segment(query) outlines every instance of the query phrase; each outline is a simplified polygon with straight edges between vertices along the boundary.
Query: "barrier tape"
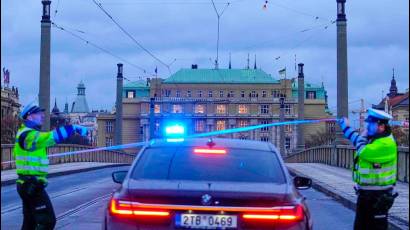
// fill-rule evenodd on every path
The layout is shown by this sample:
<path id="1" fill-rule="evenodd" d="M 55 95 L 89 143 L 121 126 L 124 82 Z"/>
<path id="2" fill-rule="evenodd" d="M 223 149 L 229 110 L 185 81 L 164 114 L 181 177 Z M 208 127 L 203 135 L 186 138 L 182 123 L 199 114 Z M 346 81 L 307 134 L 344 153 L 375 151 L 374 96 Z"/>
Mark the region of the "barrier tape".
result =
<path id="1" fill-rule="evenodd" d="M 327 119 L 307 120 L 299 120 L 282 122 L 278 122 L 266 124 L 257 125 L 244 127 L 229 129 L 204 133 L 195 134 L 186 136 L 178 136 L 178 138 L 195 138 L 212 136 L 219 135 L 248 131 L 262 128 L 278 126 L 287 125 L 294 125 L 315 123 L 336 121 L 340 119 L 332 118 L 325 118 Z M 108 150 L 108 151 L 113 150 L 117 150 L 137 147 L 144 146 L 150 142 L 135 142 L 137 143 L 132 143 L 120 145 L 110 146 L 90 149 L 74 151 L 50 155 L 48 156 L 49 158 L 58 157 L 69 155 L 73 155 L 83 153 Z M 389 123 L 390 125 L 408 127 L 408 122 L 404 121 L 390 121 Z M 6 164 L 15 162 L 14 160 L 12 161 L 1 162 L 2 164 Z"/>

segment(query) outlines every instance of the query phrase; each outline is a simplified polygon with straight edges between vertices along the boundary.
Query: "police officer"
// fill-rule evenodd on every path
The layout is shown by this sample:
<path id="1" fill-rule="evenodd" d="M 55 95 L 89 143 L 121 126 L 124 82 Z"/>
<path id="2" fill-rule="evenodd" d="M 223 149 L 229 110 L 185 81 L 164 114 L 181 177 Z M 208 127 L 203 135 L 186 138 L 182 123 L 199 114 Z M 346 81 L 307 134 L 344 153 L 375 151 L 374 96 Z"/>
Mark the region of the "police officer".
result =
<path id="1" fill-rule="evenodd" d="M 73 134 L 78 133 L 83 136 L 87 136 L 87 128 L 76 125 L 69 125 L 61 127 L 49 132 L 39 132 L 45 117 L 44 112 L 45 110 L 33 104 L 28 104 L 19 115 L 23 119 L 23 123 L 17 132 L 15 144 L 13 150 L 13 154 L 15 158 L 16 166 L 16 171 L 18 175 L 17 184 L 17 191 L 22 200 L 23 212 L 24 218 L 22 228 L 24 230 L 33 229 L 38 230 L 53 229 L 56 223 L 56 217 L 51 202 L 47 193 L 44 188 L 47 186 L 47 178 L 49 161 L 46 152 L 46 148 L 61 142 Z"/>
<path id="2" fill-rule="evenodd" d="M 356 210 L 356 215 L 354 225 L 354 230 L 371 229 L 388 229 L 388 211 L 393 204 L 395 198 L 398 194 L 393 191 L 396 182 L 397 172 L 397 146 L 391 132 L 391 129 L 388 123 L 392 116 L 383 111 L 374 109 L 368 109 L 368 115 L 365 121 L 367 124 L 367 128 L 361 136 L 350 127 L 348 119 L 344 118 L 340 120 L 340 125 L 345 137 L 352 142 L 356 149 L 354 156 L 353 179 L 356 184 L 355 189 L 358 196 Z"/>

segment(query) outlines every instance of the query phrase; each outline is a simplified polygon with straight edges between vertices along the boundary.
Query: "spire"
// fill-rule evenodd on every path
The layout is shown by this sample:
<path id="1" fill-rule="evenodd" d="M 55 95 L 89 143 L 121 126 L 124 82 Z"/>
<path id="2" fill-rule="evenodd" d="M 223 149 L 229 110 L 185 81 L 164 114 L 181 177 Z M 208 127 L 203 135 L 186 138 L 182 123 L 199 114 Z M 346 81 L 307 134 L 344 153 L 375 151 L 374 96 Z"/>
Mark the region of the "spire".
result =
<path id="1" fill-rule="evenodd" d="M 69 107 L 67 100 L 66 100 L 64 108 L 64 113 L 67 114 L 69 113 L 69 109 L 68 105 Z"/>
<path id="2" fill-rule="evenodd" d="M 227 68 L 231 69 L 231 53 L 229 53 L 229 67 Z"/>
<path id="3" fill-rule="evenodd" d="M 398 91 L 396 84 L 396 82 L 394 74 L 394 67 L 393 69 L 392 78 L 391 82 L 390 89 L 389 93 L 386 95 L 392 98 L 396 96 Z"/>
<path id="4" fill-rule="evenodd" d="M 249 54 L 248 52 L 247 65 L 247 69 L 251 68 L 250 67 L 250 63 Z"/>
<path id="5" fill-rule="evenodd" d="M 60 112 L 57 106 L 56 97 L 55 99 L 55 103 L 53 108 L 52 111 L 53 114 L 58 114 Z"/>
<path id="6" fill-rule="evenodd" d="M 257 69 L 256 60 L 256 54 L 255 54 L 254 67 L 254 69 Z"/>

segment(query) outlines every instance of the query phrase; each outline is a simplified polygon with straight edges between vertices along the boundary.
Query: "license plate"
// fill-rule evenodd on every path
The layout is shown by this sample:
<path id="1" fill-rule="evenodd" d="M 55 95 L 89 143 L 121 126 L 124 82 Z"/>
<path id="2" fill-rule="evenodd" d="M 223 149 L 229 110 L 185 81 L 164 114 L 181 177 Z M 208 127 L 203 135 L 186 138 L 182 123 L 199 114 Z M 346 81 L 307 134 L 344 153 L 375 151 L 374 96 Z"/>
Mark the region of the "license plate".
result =
<path id="1" fill-rule="evenodd" d="M 237 216 L 233 215 L 222 215 L 200 214 L 177 214 L 175 217 L 175 222 L 176 226 L 181 227 L 193 228 L 202 229 L 206 229 L 227 228 L 237 228 Z"/>

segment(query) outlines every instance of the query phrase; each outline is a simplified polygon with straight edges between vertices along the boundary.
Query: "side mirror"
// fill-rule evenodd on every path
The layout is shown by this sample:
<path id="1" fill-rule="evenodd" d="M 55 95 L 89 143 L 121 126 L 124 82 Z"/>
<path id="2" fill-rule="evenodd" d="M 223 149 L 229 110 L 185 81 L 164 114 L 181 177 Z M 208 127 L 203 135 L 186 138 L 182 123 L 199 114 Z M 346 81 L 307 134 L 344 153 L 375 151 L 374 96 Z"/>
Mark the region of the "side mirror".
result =
<path id="1" fill-rule="evenodd" d="M 117 183 L 122 184 L 126 175 L 127 175 L 127 171 L 117 171 L 112 173 L 112 178 L 115 183 Z"/>
<path id="2" fill-rule="evenodd" d="M 312 180 L 309 178 L 296 176 L 296 177 L 293 178 L 293 182 L 295 187 L 298 189 L 302 190 L 311 188 L 312 184 Z"/>

